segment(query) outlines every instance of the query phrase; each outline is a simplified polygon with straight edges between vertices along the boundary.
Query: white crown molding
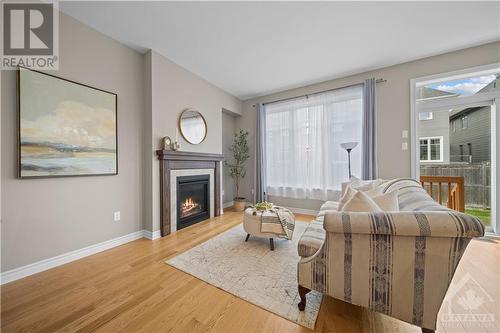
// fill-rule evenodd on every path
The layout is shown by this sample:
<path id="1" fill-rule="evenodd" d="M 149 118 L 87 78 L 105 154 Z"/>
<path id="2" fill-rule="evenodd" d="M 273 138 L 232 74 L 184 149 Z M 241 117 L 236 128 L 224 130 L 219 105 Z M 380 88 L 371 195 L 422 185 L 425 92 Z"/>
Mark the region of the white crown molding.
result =
<path id="1" fill-rule="evenodd" d="M 124 244 L 144 237 L 150 239 L 156 239 L 161 236 L 160 231 L 151 232 L 146 230 L 141 230 L 109 240 L 72 251 L 53 257 L 7 271 L 0 274 L 0 285 L 20 279 L 49 269 L 77 260 Z"/>

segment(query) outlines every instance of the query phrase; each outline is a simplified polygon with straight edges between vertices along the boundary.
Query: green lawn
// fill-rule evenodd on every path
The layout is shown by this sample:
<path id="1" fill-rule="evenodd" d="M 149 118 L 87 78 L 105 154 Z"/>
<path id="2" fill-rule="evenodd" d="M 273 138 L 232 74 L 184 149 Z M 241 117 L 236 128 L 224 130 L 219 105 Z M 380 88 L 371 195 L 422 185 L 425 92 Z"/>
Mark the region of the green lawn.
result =
<path id="1" fill-rule="evenodd" d="M 465 212 L 470 215 L 472 215 L 481 219 L 485 226 L 490 226 L 491 222 L 491 213 L 489 209 L 475 209 L 477 208 L 471 209 L 473 208 L 468 209 L 466 208 Z"/>

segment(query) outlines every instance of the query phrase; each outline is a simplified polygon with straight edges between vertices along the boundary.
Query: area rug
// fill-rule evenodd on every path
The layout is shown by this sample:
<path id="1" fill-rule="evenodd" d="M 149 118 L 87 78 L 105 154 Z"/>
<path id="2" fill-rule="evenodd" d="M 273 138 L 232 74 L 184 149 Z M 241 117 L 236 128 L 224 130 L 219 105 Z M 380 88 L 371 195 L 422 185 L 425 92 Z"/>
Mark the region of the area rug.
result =
<path id="1" fill-rule="evenodd" d="M 314 329 L 322 298 L 321 294 L 313 291 L 307 295 L 307 305 L 305 311 L 299 311 L 297 305 L 300 300 L 297 289 L 297 263 L 299 259 L 297 252 L 297 243 L 307 226 L 306 222 L 297 221 L 292 240 L 275 239 L 275 250 L 270 252 L 269 239 L 251 237 L 245 242 L 246 234 L 241 224 L 165 262 L 166 263 L 249 302 L 310 329 Z"/>

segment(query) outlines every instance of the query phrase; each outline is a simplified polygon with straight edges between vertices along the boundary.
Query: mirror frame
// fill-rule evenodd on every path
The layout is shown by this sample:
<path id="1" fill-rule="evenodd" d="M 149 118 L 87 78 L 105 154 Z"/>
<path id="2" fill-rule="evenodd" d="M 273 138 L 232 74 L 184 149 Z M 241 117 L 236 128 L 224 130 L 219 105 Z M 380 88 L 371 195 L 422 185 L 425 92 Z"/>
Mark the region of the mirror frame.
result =
<path id="1" fill-rule="evenodd" d="M 181 135 L 185 141 L 189 143 L 189 144 L 196 145 L 200 144 L 206 139 L 208 131 L 208 126 L 206 121 L 202 113 L 197 110 L 193 108 L 188 108 L 184 110 L 183 110 L 180 115 L 178 119 L 178 127 L 181 134 Z M 205 127 L 205 134 L 201 141 L 198 143 L 193 143 L 189 140 L 187 139 L 182 130 L 181 122 L 183 114 L 187 112 L 193 112 L 191 111 L 197 112 L 201 117 L 204 123 Z"/>

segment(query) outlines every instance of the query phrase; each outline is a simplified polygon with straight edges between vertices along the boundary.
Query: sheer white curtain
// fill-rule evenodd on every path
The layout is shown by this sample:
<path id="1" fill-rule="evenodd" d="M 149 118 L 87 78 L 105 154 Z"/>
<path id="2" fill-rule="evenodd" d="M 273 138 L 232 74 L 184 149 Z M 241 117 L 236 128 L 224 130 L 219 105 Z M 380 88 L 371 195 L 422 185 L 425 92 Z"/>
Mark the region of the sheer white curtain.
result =
<path id="1" fill-rule="evenodd" d="M 341 143 L 354 141 L 360 144 L 351 152 L 351 166 L 353 175 L 359 176 L 361 172 L 362 104 L 362 85 L 312 95 L 308 97 L 298 98 L 265 105 L 266 121 L 266 147 L 267 193 L 271 195 L 302 199 L 332 200 L 337 198 L 341 187 L 341 183 L 348 180 L 347 163 L 347 152 L 340 147 Z"/>

